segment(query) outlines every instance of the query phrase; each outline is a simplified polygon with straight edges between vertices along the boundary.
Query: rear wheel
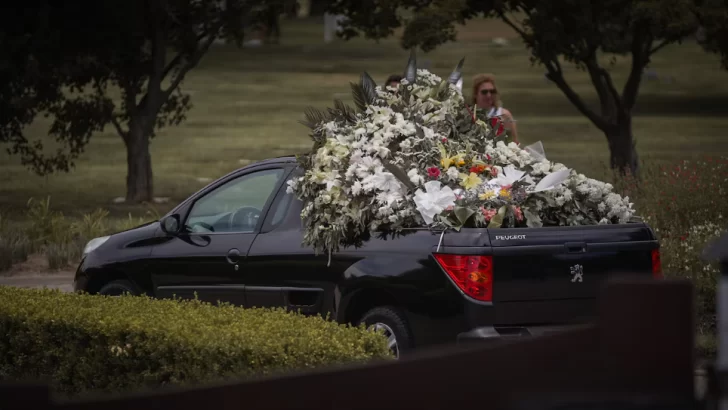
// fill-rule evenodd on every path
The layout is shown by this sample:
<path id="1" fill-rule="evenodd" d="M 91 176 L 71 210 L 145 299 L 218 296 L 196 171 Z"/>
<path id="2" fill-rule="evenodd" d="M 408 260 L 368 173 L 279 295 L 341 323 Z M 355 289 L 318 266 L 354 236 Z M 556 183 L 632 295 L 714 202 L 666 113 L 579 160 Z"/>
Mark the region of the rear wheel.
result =
<path id="1" fill-rule="evenodd" d="M 126 280 L 115 280 L 108 283 L 101 288 L 98 293 L 101 295 L 112 296 L 120 296 L 126 293 L 137 297 L 140 293 L 134 285 L 130 282 Z"/>
<path id="2" fill-rule="evenodd" d="M 389 306 L 373 308 L 364 314 L 360 322 L 365 324 L 367 328 L 383 333 L 387 338 L 389 347 L 396 358 L 400 358 L 402 354 L 410 350 L 414 347 L 414 339 L 407 320 L 405 316 L 399 309 Z"/>

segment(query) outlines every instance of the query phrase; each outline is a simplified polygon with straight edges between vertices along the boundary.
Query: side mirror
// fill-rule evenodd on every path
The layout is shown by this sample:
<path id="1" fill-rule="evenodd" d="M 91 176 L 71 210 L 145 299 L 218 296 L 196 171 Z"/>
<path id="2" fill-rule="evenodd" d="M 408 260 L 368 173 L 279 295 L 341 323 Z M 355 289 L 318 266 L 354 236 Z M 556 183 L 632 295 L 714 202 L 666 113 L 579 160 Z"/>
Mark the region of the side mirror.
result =
<path id="1" fill-rule="evenodd" d="M 180 218 L 178 214 L 174 214 L 164 217 L 160 222 L 162 231 L 169 235 L 176 235 L 180 233 L 181 227 Z"/>

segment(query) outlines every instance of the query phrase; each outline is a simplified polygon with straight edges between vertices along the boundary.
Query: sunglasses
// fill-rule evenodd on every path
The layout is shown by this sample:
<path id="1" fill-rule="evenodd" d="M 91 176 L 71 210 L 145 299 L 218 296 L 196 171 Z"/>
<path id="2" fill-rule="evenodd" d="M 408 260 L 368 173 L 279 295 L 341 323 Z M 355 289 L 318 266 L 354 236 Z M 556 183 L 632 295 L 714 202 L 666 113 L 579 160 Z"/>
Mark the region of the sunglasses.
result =
<path id="1" fill-rule="evenodd" d="M 497 90 L 495 89 L 484 89 L 480 90 L 480 92 L 481 95 L 486 95 L 490 93 L 491 94 L 497 94 Z"/>

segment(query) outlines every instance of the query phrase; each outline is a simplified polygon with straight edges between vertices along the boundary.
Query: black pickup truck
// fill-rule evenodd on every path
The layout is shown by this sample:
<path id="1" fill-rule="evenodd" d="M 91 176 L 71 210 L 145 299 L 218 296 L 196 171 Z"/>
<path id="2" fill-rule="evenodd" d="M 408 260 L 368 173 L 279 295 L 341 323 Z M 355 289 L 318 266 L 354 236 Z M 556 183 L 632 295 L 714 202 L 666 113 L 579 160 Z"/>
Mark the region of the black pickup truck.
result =
<path id="1" fill-rule="evenodd" d="M 221 300 L 248 307 L 284 307 L 315 315 L 327 315 L 341 323 L 363 323 L 386 332 L 395 355 L 420 346 L 466 339 L 493 339 L 534 335 L 588 322 L 595 316 L 595 300 L 600 283 L 611 273 L 628 273 L 660 278 L 659 244 L 651 229 L 643 223 L 617 225 L 500 229 L 465 229 L 443 233 L 420 229 L 395 238 L 373 238 L 359 248 L 345 248 L 333 255 L 329 266 L 328 255 L 315 255 L 312 249 L 302 247 L 301 202 L 286 191 L 286 180 L 301 172 L 292 156 L 252 164 L 218 179 L 177 206 L 159 221 L 88 242 L 73 287 L 78 291 L 111 295 L 144 293 L 157 297 L 196 297 L 213 303 Z"/>

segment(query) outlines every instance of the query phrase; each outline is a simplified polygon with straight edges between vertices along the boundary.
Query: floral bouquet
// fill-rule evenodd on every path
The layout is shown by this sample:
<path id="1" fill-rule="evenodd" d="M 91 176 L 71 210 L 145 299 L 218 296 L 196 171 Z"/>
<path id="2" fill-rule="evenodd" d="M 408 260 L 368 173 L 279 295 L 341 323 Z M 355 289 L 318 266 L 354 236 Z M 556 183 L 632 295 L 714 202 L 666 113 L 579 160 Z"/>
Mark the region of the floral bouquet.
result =
<path id="1" fill-rule="evenodd" d="M 304 245 L 313 246 L 317 252 L 336 252 L 341 245 L 360 245 L 370 237 L 371 232 L 399 233 L 408 228 L 451 229 L 458 230 L 464 227 L 502 228 L 625 223 L 635 214 L 629 199 L 612 192 L 612 185 L 592 179 L 546 159 L 540 143 L 522 149 L 510 140 L 500 118 L 486 118 L 485 113 L 467 105 L 462 95 L 462 59 L 446 81 L 426 70 L 417 69 L 413 53 L 400 86 L 396 88 L 377 86 L 367 73 L 362 74 L 360 83 L 351 85 L 357 110 L 338 101 L 326 112 L 308 109 L 304 123 L 312 129 L 313 150 L 298 159 L 304 171 L 302 176 L 290 180 L 288 189 L 305 203 L 301 216 L 305 226 Z"/>

